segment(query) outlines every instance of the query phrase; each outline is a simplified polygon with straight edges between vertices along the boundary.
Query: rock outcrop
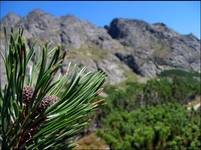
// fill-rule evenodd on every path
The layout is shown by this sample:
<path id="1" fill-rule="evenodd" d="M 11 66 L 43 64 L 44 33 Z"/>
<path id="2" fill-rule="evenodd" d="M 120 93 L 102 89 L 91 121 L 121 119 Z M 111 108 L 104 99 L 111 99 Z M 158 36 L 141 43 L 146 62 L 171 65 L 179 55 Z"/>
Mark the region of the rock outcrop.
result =
<path id="1" fill-rule="evenodd" d="M 165 24 L 161 23 L 149 24 L 145 22 L 140 20 L 136 20 L 124 19 L 119 18 L 113 20 L 108 28 L 108 32 L 113 38 L 118 40 L 121 44 L 130 48 L 129 57 L 133 63 L 129 62 L 130 66 L 133 70 L 137 70 L 141 75 L 146 76 L 153 76 L 159 73 L 166 68 L 175 67 L 193 71 L 200 72 L 200 57 L 201 59 L 200 52 L 200 40 L 191 34 L 189 35 L 182 35 L 168 28 Z M 121 53 L 117 55 L 122 57 L 119 59 L 128 64 L 127 60 L 128 54 Z"/>
<path id="2" fill-rule="evenodd" d="M 150 24 L 141 20 L 118 18 L 112 20 L 111 24 L 104 27 L 98 27 L 85 20 L 82 20 L 72 15 L 57 17 L 39 10 L 34 10 L 24 17 L 21 17 L 15 14 L 9 14 L 1 20 L 1 49 L 4 49 L 3 41 L 3 26 L 16 28 L 20 27 L 24 27 L 24 34 L 28 39 L 29 44 L 36 40 L 41 45 L 46 42 L 50 42 L 54 45 L 60 45 L 69 52 L 65 64 L 70 61 L 79 65 L 85 65 L 90 70 L 95 70 L 99 69 L 105 71 L 109 78 L 109 82 L 113 84 L 123 81 L 127 78 L 127 74 L 135 76 L 137 75 L 147 77 L 151 77 L 155 76 L 165 69 L 174 68 L 178 68 L 200 72 L 200 40 L 191 34 L 187 35 L 182 35 L 169 28 L 163 23 Z"/>

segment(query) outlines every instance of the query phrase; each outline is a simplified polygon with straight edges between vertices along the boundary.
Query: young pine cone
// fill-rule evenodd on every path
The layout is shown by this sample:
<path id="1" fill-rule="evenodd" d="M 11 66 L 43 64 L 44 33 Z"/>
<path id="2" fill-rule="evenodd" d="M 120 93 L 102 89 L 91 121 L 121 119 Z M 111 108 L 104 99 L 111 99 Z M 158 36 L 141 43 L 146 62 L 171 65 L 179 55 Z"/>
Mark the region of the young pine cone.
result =
<path id="1" fill-rule="evenodd" d="M 37 112 L 42 112 L 46 109 L 48 109 L 46 108 L 53 104 L 58 100 L 58 97 L 56 96 L 45 96 L 42 101 L 39 105 L 37 109 L 39 111 Z"/>
<path id="2" fill-rule="evenodd" d="M 23 89 L 23 101 L 25 104 L 29 104 L 33 95 L 33 88 L 29 86 L 25 86 Z"/>

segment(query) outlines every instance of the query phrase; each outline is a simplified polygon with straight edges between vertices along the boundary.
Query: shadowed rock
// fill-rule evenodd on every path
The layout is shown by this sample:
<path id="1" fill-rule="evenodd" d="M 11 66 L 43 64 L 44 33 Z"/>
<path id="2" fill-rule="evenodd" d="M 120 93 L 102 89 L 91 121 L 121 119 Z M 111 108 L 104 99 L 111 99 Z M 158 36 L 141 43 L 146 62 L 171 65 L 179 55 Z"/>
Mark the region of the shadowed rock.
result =
<path id="1" fill-rule="evenodd" d="M 41 45 L 46 42 L 50 42 L 54 45 L 61 45 L 64 49 L 68 50 L 68 56 L 64 63 L 71 61 L 74 63 L 87 66 L 91 70 L 95 70 L 99 69 L 105 71 L 107 74 L 111 83 L 117 83 L 126 79 L 126 72 L 133 72 L 133 75 L 137 74 L 141 76 L 150 77 L 154 77 L 162 71 L 171 68 L 178 68 L 200 72 L 200 61 L 201 57 L 200 52 L 200 40 L 192 34 L 182 35 L 171 29 L 163 23 L 150 24 L 142 20 L 119 18 L 114 19 L 110 24 L 103 27 L 98 27 L 85 20 L 82 20 L 72 15 L 67 15 L 59 17 L 46 13 L 38 9 L 31 11 L 26 17 L 21 17 L 15 14 L 9 14 L 1 20 L 1 35 L 3 40 L 3 36 L 2 26 L 6 26 L 7 28 L 16 27 L 14 28 L 23 27 L 24 29 L 24 36 L 26 36 L 30 45 L 36 40 Z M 1 46 L 4 49 L 3 43 Z"/>

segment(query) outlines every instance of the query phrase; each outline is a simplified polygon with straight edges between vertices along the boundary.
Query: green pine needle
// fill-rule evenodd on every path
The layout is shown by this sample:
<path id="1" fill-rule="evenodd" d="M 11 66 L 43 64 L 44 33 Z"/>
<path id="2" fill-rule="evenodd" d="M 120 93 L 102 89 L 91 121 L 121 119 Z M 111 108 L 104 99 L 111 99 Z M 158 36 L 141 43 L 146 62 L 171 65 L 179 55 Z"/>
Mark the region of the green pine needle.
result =
<path id="1" fill-rule="evenodd" d="M 0 118 L 0 142 L 2 146 L 1 149 L 47 149 L 51 148 L 56 149 L 69 149 L 73 147 L 72 139 L 76 135 L 89 123 L 89 114 L 99 105 L 95 105 L 97 100 L 99 100 L 96 93 L 103 84 L 106 77 L 104 73 L 99 71 L 95 72 L 87 72 L 85 68 L 81 69 L 69 65 L 67 74 L 55 76 L 59 69 L 63 66 L 63 62 L 65 58 L 65 52 L 62 51 L 60 47 L 50 49 L 47 43 L 43 48 L 41 55 L 36 53 L 34 46 L 28 48 L 26 41 L 23 36 L 23 30 L 20 28 L 18 32 L 11 31 L 10 35 L 6 32 L 6 36 L 11 38 L 7 40 L 8 43 L 5 55 L 1 52 L 1 57 L 3 60 L 6 70 L 6 75 L 7 81 L 4 87 L 0 87 L 0 109 L 1 113 Z M 43 103 L 45 96 L 51 96 L 55 96 L 59 99 L 46 109 L 38 113 L 39 106 Z M 23 95 L 24 89 L 27 85 L 33 87 L 33 94 L 29 104 L 25 103 Z M 35 57 L 38 60 L 31 64 L 31 60 Z M 31 67 L 28 73 L 28 65 Z"/>

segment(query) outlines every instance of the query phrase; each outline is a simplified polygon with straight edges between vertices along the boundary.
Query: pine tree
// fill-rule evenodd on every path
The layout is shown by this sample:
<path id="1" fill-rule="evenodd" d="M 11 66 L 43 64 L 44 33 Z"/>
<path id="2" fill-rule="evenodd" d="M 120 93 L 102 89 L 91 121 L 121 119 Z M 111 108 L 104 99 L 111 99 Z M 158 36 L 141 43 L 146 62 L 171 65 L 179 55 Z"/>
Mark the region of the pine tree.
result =
<path id="1" fill-rule="evenodd" d="M 67 72 L 63 75 L 56 74 L 62 66 L 65 58 L 65 52 L 59 47 L 51 49 L 48 44 L 45 44 L 41 52 L 38 56 L 34 46 L 28 48 L 26 40 L 23 36 L 23 30 L 19 29 L 16 33 L 12 29 L 9 34 L 5 32 L 8 43 L 5 55 L 1 49 L 1 58 L 3 59 L 6 70 L 7 81 L 4 87 L 0 86 L 0 136 L 1 150 L 18 149 L 71 149 L 74 145 L 71 139 L 78 133 L 88 124 L 90 119 L 89 115 L 102 103 L 102 100 L 98 99 L 97 92 L 105 81 L 105 74 L 101 72 L 87 72 L 85 68 L 80 69 L 69 65 Z M 27 70 L 30 65 L 30 60 L 37 56 L 36 60 L 31 66 L 31 71 L 27 75 Z"/>

